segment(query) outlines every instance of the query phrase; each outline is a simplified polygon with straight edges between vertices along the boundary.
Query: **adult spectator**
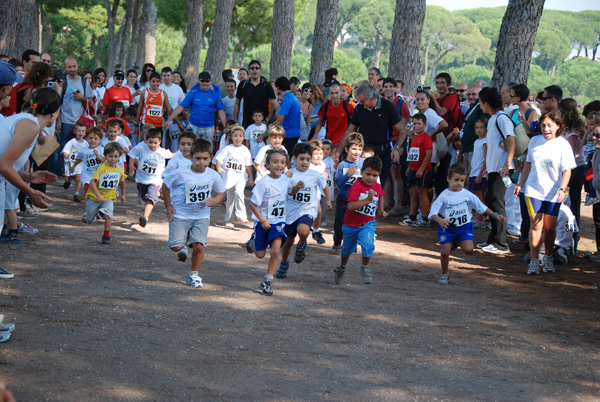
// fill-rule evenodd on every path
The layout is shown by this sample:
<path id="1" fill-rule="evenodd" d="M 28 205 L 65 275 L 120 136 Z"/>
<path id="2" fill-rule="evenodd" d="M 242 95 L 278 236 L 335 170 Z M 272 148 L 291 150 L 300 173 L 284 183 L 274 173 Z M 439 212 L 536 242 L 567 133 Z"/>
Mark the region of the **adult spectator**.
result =
<path id="1" fill-rule="evenodd" d="M 289 79 L 290 85 L 290 92 L 296 95 L 299 90 L 300 86 L 300 80 L 296 77 L 292 77 Z"/>
<path id="2" fill-rule="evenodd" d="M 145 63 L 142 68 L 142 70 L 139 79 L 139 84 L 142 90 L 150 87 L 150 75 L 155 72 L 156 72 L 156 70 L 155 66 L 151 63 Z"/>
<path id="3" fill-rule="evenodd" d="M 159 87 L 161 89 L 166 93 L 169 99 L 169 103 L 173 109 L 175 108 L 184 100 L 185 96 L 180 86 L 174 84 L 172 79 L 173 75 L 171 67 L 164 67 L 161 71 L 161 80 L 162 82 Z"/>
<path id="4" fill-rule="evenodd" d="M 298 99 L 300 104 L 301 110 L 306 127 L 310 127 L 310 122 L 313 106 L 311 102 L 311 99 L 313 91 L 313 85 L 309 83 L 305 83 L 302 87 L 301 91 L 301 95 Z M 290 93 L 295 94 L 292 90 L 290 84 Z"/>
<path id="5" fill-rule="evenodd" d="M 457 87 L 456 92 L 459 98 L 460 102 L 460 107 L 463 113 L 466 114 L 467 110 L 469 109 L 469 103 L 467 99 L 467 95 L 466 95 L 468 87 L 468 84 L 464 83 L 457 85 Z"/>
<path id="6" fill-rule="evenodd" d="M 583 109 L 582 114 L 584 117 L 588 118 L 590 114 L 600 112 L 600 100 L 595 100 L 585 105 Z"/>
<path id="7" fill-rule="evenodd" d="M 236 94 L 237 100 L 234 109 L 234 115 L 237 116 L 240 110 L 241 102 L 244 101 L 243 110 L 243 119 L 242 124 L 245 129 L 251 124 L 253 124 L 252 113 L 255 110 L 262 110 L 265 117 L 265 121 L 269 122 L 278 106 L 277 98 L 273 89 L 269 82 L 260 75 L 261 71 L 261 63 L 257 60 L 252 60 L 249 65 L 250 74 L 250 78 L 239 83 Z M 271 105 L 271 109 L 268 108 L 269 102 Z"/>
<path id="8" fill-rule="evenodd" d="M 368 80 L 370 84 L 374 87 L 377 87 L 377 82 L 381 77 L 381 73 L 378 67 L 373 67 L 368 70 Z"/>
<path id="9" fill-rule="evenodd" d="M 481 108 L 479 102 L 479 96 L 480 88 L 474 84 L 467 89 L 467 99 L 470 106 L 466 113 L 465 122 L 461 131 L 461 146 L 462 162 L 469 173 L 471 170 L 471 164 L 474 142 L 479 138 L 475 132 L 475 122 L 485 115 Z"/>
<path id="10" fill-rule="evenodd" d="M 503 103 L 500 93 L 494 88 L 485 87 L 479 94 L 480 106 L 483 112 L 491 116 L 488 122 L 486 138 L 487 142 L 486 167 L 488 174 L 488 190 L 486 198 L 486 204 L 493 211 L 506 217 L 505 200 L 506 186 L 502 178 L 509 176 L 509 171 L 516 147 L 516 142 L 514 136 L 514 126 L 509 116 L 502 111 Z M 507 225 L 506 220 L 501 221 L 492 219 L 492 229 L 488 237 L 487 242 L 478 244 L 477 247 L 488 253 L 503 254 L 510 252 L 507 240 Z M 508 152 L 503 149 L 500 144 L 506 140 Z"/>
<path id="11" fill-rule="evenodd" d="M 106 72 L 103 68 L 99 68 L 94 71 L 94 85 L 92 85 L 94 94 L 98 101 L 98 107 L 102 109 L 102 102 L 106 89 L 104 85 L 106 81 Z"/>
<path id="12" fill-rule="evenodd" d="M 383 167 L 380 176 L 381 185 L 384 186 L 389 174 L 392 160 L 398 162 L 402 151 L 402 145 L 406 138 L 405 128 L 402 123 L 400 116 L 393 103 L 389 101 L 379 97 L 377 89 L 371 85 L 367 84 L 356 88 L 356 96 L 360 103 L 356 107 L 352 116 L 351 122 L 344 136 L 340 142 L 340 146 L 336 152 L 336 156 L 339 160 L 339 155 L 345 144 L 345 139 L 349 134 L 358 130 L 364 137 L 365 145 L 373 149 L 374 155 L 379 157 L 382 161 Z M 393 129 L 397 129 L 400 134 L 396 143 L 390 153 L 389 133 L 393 132 Z"/>
<path id="13" fill-rule="evenodd" d="M 49 53 L 43 53 L 41 56 L 41 60 L 44 64 L 45 63 L 50 66 L 52 61 L 51 57 Z"/>
<path id="14" fill-rule="evenodd" d="M 582 137 L 585 132 L 585 124 L 579 114 L 576 100 L 572 98 L 567 98 L 560 101 L 558 109 L 564 128 L 565 128 L 564 137 L 570 145 L 577 166 L 571 171 L 571 175 L 568 181 L 569 192 L 571 204 L 570 208 L 577 222 L 577 228 L 579 229 L 581 224 L 580 212 L 582 187 L 585 180 L 585 168 L 586 162 L 584 153 Z M 577 255 L 577 248 L 579 240 L 579 231 L 573 232 L 574 246 L 573 253 Z"/>
<path id="15" fill-rule="evenodd" d="M 534 108 L 530 106 L 527 101 L 529 96 L 529 90 L 527 86 L 523 84 L 519 84 L 512 87 L 509 92 L 510 105 L 516 106 L 510 115 L 513 120 L 517 118 L 524 126 L 526 132 L 529 133 L 531 130 L 531 123 L 538 120 L 538 115 Z"/>
<path id="16" fill-rule="evenodd" d="M 310 98 L 312 105 L 312 109 L 310 119 L 309 132 L 309 136 L 312 136 L 314 134 L 317 123 L 318 123 L 319 117 L 318 113 L 323 104 L 325 100 L 323 93 L 319 85 L 312 85 L 312 93 Z"/>
<path id="17" fill-rule="evenodd" d="M 451 84 L 451 77 L 448 73 L 442 72 L 436 76 L 435 84 L 437 91 L 437 97 L 433 97 L 432 107 L 440 117 L 441 117 L 449 124 L 444 133 L 448 144 L 452 144 L 455 128 L 461 129 L 464 121 L 464 115 L 460 109 L 460 102 L 458 95 L 449 91 Z M 448 186 L 447 177 L 447 173 L 452 156 L 449 152 L 440 161 L 436 169 L 434 176 L 436 194 L 439 195 Z"/>
<path id="18" fill-rule="evenodd" d="M 486 81 L 482 80 L 477 80 L 474 82 L 474 86 L 475 85 L 480 89 L 484 88 L 488 86 Z"/>
<path id="19" fill-rule="evenodd" d="M 249 73 L 247 69 L 243 67 L 238 70 L 238 81 L 241 82 L 247 80 L 249 77 Z"/>
<path id="20" fill-rule="evenodd" d="M 505 109 L 504 111 L 508 114 L 510 115 L 516 108 L 511 102 L 511 98 L 510 96 L 511 90 L 518 84 L 514 82 L 509 82 L 509 83 L 502 85 L 500 93 L 502 98 Z"/>
<path id="21" fill-rule="evenodd" d="M 234 111 L 236 100 L 236 82 L 233 79 L 225 81 L 225 87 L 226 95 L 222 99 L 227 120 L 232 120 L 236 121 L 237 119 L 235 118 Z"/>
<path id="22" fill-rule="evenodd" d="M 122 64 L 118 63 L 115 65 L 114 71 L 120 71 L 125 73 L 125 69 Z M 114 86 L 114 75 L 108 79 L 108 81 L 105 86 L 107 87 L 105 88 L 109 88 L 113 86 Z"/>
<path id="23" fill-rule="evenodd" d="M 34 62 L 40 62 L 40 53 L 32 49 L 28 49 L 23 52 L 21 57 L 21 61 L 23 68 L 22 70 L 17 70 L 16 81 L 14 82 L 19 83 L 23 81 L 25 76 L 29 73 L 32 67 Z"/>
<path id="24" fill-rule="evenodd" d="M 111 103 L 116 101 L 120 101 L 124 106 L 126 110 L 133 102 L 131 92 L 127 86 L 123 86 L 125 78 L 125 73 L 122 71 L 115 71 L 113 76 L 114 80 L 114 85 L 111 87 L 106 89 L 102 102 L 105 108 L 108 109 Z"/>
<path id="25" fill-rule="evenodd" d="M 224 128 L 226 125 L 226 117 L 223 103 L 220 97 L 220 92 L 217 87 L 212 85 L 212 79 L 209 72 L 203 71 L 198 75 L 199 87 L 195 89 L 191 89 L 180 104 L 175 108 L 163 126 L 168 127 L 175 118 L 185 109 L 190 109 L 190 123 L 189 128 L 195 133 L 198 138 L 206 139 L 212 143 L 214 139 L 215 125 L 215 119 L 214 114 L 217 112 Z"/>
<path id="26" fill-rule="evenodd" d="M 543 111 L 541 106 L 540 108 L 544 114 L 552 112 L 557 113 L 558 109 L 558 104 L 562 99 L 563 95 L 563 91 L 558 85 L 552 85 L 545 88 L 544 93 L 541 99 L 543 103 Z"/>
<path id="27" fill-rule="evenodd" d="M 325 71 L 325 80 L 323 84 L 324 92 L 324 98 L 328 98 L 330 93 L 329 89 L 330 87 L 333 83 L 337 82 L 338 72 L 339 71 L 335 68 L 330 68 Z"/>
<path id="28" fill-rule="evenodd" d="M 354 111 L 354 107 L 346 100 L 341 98 L 341 86 L 337 83 L 330 85 L 330 100 L 326 101 L 318 112 L 319 119 L 316 126 L 315 131 L 310 140 L 316 140 L 321 127 L 326 126 L 326 134 L 325 138 L 331 141 L 334 148 L 337 148 L 349 125 L 352 115 Z"/>
<path id="29" fill-rule="evenodd" d="M 2 54 L 0 54 L 0 61 L 7 62 L 10 60 L 9 56 Z M 16 70 L 15 71 L 16 73 Z"/>
<path id="30" fill-rule="evenodd" d="M 135 70 L 131 69 L 126 72 L 126 82 L 125 86 L 129 89 L 132 97 L 132 103 L 135 104 L 139 103 L 139 98 L 142 91 L 138 83 L 137 78 L 137 74 Z"/>
<path id="31" fill-rule="evenodd" d="M 274 124 L 277 125 L 281 125 L 285 130 L 285 136 L 282 144 L 287 150 L 289 155 L 293 155 L 293 149 L 300 137 L 300 120 L 302 113 L 300 103 L 296 96 L 290 92 L 290 87 L 288 79 L 285 77 L 279 77 L 275 82 L 278 92 L 278 94 L 281 98 L 281 106 Z"/>
<path id="32" fill-rule="evenodd" d="M 172 73 L 172 81 L 174 84 L 179 86 L 182 90 L 184 94 L 187 94 L 188 90 L 187 91 L 187 86 L 185 80 L 182 76 L 180 72 L 176 71 Z"/>
<path id="33" fill-rule="evenodd" d="M 31 99 L 31 95 L 38 89 L 47 86 L 48 82 L 53 76 L 53 71 L 50 66 L 42 62 L 32 63 L 32 67 L 22 83 L 15 85 L 11 93 L 10 105 L 9 106 L 10 111 L 9 115 L 20 113 L 23 105 Z"/>
<path id="34" fill-rule="evenodd" d="M 384 79 L 385 78 L 381 77 L 377 80 L 377 84 L 376 87 L 379 93 L 380 97 L 384 97 L 383 86 Z"/>

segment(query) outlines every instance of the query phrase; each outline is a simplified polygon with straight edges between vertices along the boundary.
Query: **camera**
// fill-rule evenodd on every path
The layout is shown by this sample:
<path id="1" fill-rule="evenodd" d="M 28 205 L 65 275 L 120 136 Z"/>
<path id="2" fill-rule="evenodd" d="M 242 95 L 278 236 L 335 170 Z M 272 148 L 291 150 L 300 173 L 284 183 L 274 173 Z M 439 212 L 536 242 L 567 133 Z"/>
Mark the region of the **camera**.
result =
<path id="1" fill-rule="evenodd" d="M 431 88 L 430 86 L 418 85 L 417 90 L 420 91 L 430 90 Z"/>

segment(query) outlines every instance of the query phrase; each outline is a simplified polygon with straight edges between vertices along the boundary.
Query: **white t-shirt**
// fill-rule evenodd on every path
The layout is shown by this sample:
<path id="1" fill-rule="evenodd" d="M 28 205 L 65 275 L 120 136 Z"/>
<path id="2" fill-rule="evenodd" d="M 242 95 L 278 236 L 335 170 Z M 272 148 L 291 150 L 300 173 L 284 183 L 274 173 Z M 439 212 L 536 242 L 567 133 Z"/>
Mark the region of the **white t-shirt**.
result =
<path id="1" fill-rule="evenodd" d="M 206 206 L 206 201 L 210 198 L 212 193 L 221 193 L 225 191 L 225 186 L 218 173 L 207 167 L 203 173 L 197 173 L 192 171 L 191 167 L 184 167 L 171 171 L 164 179 L 164 184 L 169 188 L 171 204 L 175 211 L 174 218 L 193 220 L 202 219 L 210 219 L 210 214 L 211 208 Z"/>
<path id="2" fill-rule="evenodd" d="M 286 221 L 286 202 L 288 194 L 292 192 L 292 186 L 291 181 L 287 176 L 283 175 L 276 179 L 267 175 L 254 186 L 252 193 L 251 202 L 257 206 L 262 216 L 269 221 L 270 225 Z M 258 222 L 258 219 L 253 212 L 252 218 Z"/>
<path id="3" fill-rule="evenodd" d="M 426 123 L 425 132 L 431 136 L 431 133 L 435 132 L 439 127 L 440 122 L 444 119 L 438 115 L 433 109 L 429 108 L 423 113 L 426 117 L 427 121 Z M 436 146 L 435 145 L 435 138 L 432 137 L 433 147 L 431 161 L 434 164 L 439 162 L 439 158 Z M 444 135 L 443 132 L 435 135 Z"/>
<path id="4" fill-rule="evenodd" d="M 159 88 L 166 92 L 171 108 L 174 109 L 182 102 L 185 97 L 185 95 L 182 90 L 178 85 L 172 84 L 170 86 L 166 86 L 164 83 L 160 84 Z"/>
<path id="5" fill-rule="evenodd" d="M 471 164 L 471 168 L 470 177 L 477 177 L 481 171 L 483 165 L 485 160 L 484 145 L 487 144 L 487 138 L 484 137 L 483 139 L 476 139 L 473 145 L 473 150 Z M 487 177 L 487 173 L 483 173 L 485 174 L 481 177 Z"/>
<path id="6" fill-rule="evenodd" d="M 558 202 L 558 193 L 562 180 L 563 172 L 567 170 L 574 169 L 576 165 L 571 146 L 562 136 L 549 141 L 545 139 L 543 135 L 539 135 L 532 138 L 529 144 L 527 157 L 526 161 L 531 163 L 531 168 L 524 187 L 524 192 L 525 196 L 537 199 L 543 201 Z"/>
<path id="7" fill-rule="evenodd" d="M 104 149 L 101 145 L 93 149 L 90 149 L 89 146 L 84 146 L 79 152 L 75 158 L 82 161 L 83 167 L 80 178 L 82 184 L 89 184 L 92 176 L 102 163 L 96 156 L 94 152 L 95 149 L 101 157 L 102 155 L 103 157 Z"/>
<path id="8" fill-rule="evenodd" d="M 266 154 L 268 150 L 273 149 L 273 145 L 269 144 L 260 149 L 257 154 L 254 160 L 254 163 L 258 164 L 266 175 L 270 174 L 269 173 L 268 169 L 266 169 Z M 263 176 L 261 176 L 257 171 L 257 176 L 256 181 L 260 180 Z M 287 154 L 287 150 L 283 146 L 279 149 L 283 149 Z"/>
<path id="9" fill-rule="evenodd" d="M 221 99 L 224 106 L 224 110 L 226 115 L 227 120 L 232 120 L 236 121 L 235 117 L 234 116 L 234 107 L 237 99 L 235 95 L 234 94 L 234 98 L 230 98 L 226 96 Z"/>
<path id="10" fill-rule="evenodd" d="M 238 147 L 232 144 L 230 144 L 223 149 L 223 152 L 218 152 L 217 159 L 221 164 L 221 168 L 226 171 L 223 174 L 223 179 L 226 185 L 226 189 L 230 189 L 240 182 L 246 182 L 245 174 L 247 166 L 252 166 L 252 161 L 250 152 L 246 146 L 242 145 Z"/>
<path id="11" fill-rule="evenodd" d="M 39 127 L 38 118 L 28 113 L 18 113 L 2 120 L 0 124 L 0 156 L 2 156 L 6 151 L 15 134 L 15 125 L 22 120 L 28 120 L 34 122 Z M 18 171 L 23 168 L 29 157 L 39 136 L 37 134 L 33 140 L 24 151 L 16 160 L 13 165 L 14 169 Z M 0 178 L 2 178 L 1 174 Z"/>
<path id="12" fill-rule="evenodd" d="M 489 119 L 487 127 L 487 143 L 486 168 L 488 173 L 495 173 L 500 171 L 505 163 L 508 155 L 506 151 L 499 144 L 508 136 L 514 136 L 514 125 L 511 119 L 506 114 L 497 120 L 500 115 L 505 113 L 498 111 Z M 502 136 L 501 134 L 496 126 L 496 121 L 498 121 L 498 125 L 502 132 Z"/>
<path id="13" fill-rule="evenodd" d="M 139 100 L 140 96 L 139 94 L 134 97 L 133 94 L 138 90 L 133 87 L 130 87 L 127 85 L 124 86 L 129 89 L 132 97 L 132 105 L 139 104 Z M 111 80 L 113 79 L 111 76 Z"/>
<path id="14" fill-rule="evenodd" d="M 453 226 L 459 227 L 471 222 L 472 210 L 475 209 L 478 213 L 482 214 L 486 212 L 487 206 L 480 201 L 478 197 L 464 188 L 457 192 L 452 191 L 449 189 L 445 189 L 436 200 L 432 203 L 428 219 L 440 213 L 445 219 L 449 219 Z"/>
<path id="15" fill-rule="evenodd" d="M 187 159 L 182 155 L 181 151 L 177 151 L 173 157 L 169 161 L 162 175 L 163 179 L 169 174 L 173 171 L 178 169 L 181 167 L 190 167 L 192 164 L 191 159 Z"/>
<path id="16" fill-rule="evenodd" d="M 255 159 L 259 150 L 265 145 L 263 141 L 259 142 L 255 141 L 257 137 L 263 134 L 267 131 L 267 127 L 264 123 L 259 126 L 254 125 L 256 124 L 251 124 L 246 128 L 245 135 L 245 140 L 248 140 L 250 145 L 250 151 L 253 159 Z"/>
<path id="17" fill-rule="evenodd" d="M 109 142 L 114 142 L 118 143 L 121 147 L 128 151 L 129 151 L 131 144 L 127 138 L 128 137 L 122 136 L 118 136 L 115 141 L 110 141 L 107 137 L 102 140 L 100 144 L 104 149 Z M 118 162 L 122 164 L 126 161 L 126 154 L 127 153 L 123 152 L 120 157 L 119 161 Z"/>
<path id="18" fill-rule="evenodd" d="M 329 189 L 332 200 L 334 195 L 334 190 L 333 186 L 335 182 L 335 174 L 336 170 L 334 166 L 335 162 L 333 158 L 330 156 L 328 157 L 323 159 L 323 162 L 326 166 L 325 171 L 327 174 L 327 179 L 326 179 Z"/>
<path id="19" fill-rule="evenodd" d="M 157 151 L 152 151 L 146 146 L 144 147 L 139 147 L 137 146 L 129 152 L 129 157 L 138 160 L 138 165 L 135 177 L 137 183 L 146 184 L 151 184 L 162 185 L 162 174 L 165 169 L 165 160 L 172 158 L 172 152 L 159 147 Z"/>
<path id="20" fill-rule="evenodd" d="M 85 139 L 81 142 L 78 142 L 76 138 L 73 138 L 66 143 L 61 153 L 67 153 L 68 155 L 67 159 L 69 160 L 71 164 L 75 163 L 77 155 L 82 148 L 89 145 Z"/>
<path id="21" fill-rule="evenodd" d="M 318 205 L 320 201 L 320 192 L 324 189 L 327 184 L 322 173 L 315 170 L 310 169 L 305 172 L 301 172 L 293 168 L 293 175 L 291 179 L 292 187 L 300 181 L 304 182 L 304 187 L 299 190 L 294 196 L 288 195 L 286 206 L 286 223 L 290 224 L 294 222 L 304 215 L 308 215 L 313 220 L 317 217 L 318 211 Z"/>

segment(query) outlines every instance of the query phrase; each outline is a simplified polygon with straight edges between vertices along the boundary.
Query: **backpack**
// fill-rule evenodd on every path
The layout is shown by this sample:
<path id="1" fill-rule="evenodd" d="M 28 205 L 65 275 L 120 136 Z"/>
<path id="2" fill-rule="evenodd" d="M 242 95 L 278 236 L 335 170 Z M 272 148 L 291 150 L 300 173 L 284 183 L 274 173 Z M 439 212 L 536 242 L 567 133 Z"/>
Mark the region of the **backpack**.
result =
<path id="1" fill-rule="evenodd" d="M 19 110 L 17 110 L 19 98 L 18 100 L 18 94 L 29 89 L 33 88 L 33 85 L 29 84 L 25 84 L 22 82 L 13 87 L 10 94 L 10 100 L 8 108 L 6 115 L 11 115 L 16 114 L 22 112 Z"/>
<path id="2" fill-rule="evenodd" d="M 69 79 L 66 76 L 65 78 L 62 89 L 61 96 L 61 105 L 64 101 L 64 97 L 66 93 L 67 88 Z M 87 82 L 83 76 L 80 76 L 80 78 L 82 85 L 83 90 L 85 93 L 86 86 L 86 82 Z"/>
<path id="3" fill-rule="evenodd" d="M 458 117 L 456 121 L 454 121 L 454 111 L 452 110 L 449 111 L 449 125 L 453 128 L 457 128 L 462 129 L 465 119 L 465 115 L 461 108 L 460 107 L 460 99 L 458 99 L 458 95 L 451 93 L 449 93 L 441 99 L 442 100 L 437 102 L 443 107 L 442 103 L 447 97 L 451 95 L 455 95 L 456 96 L 458 100 L 457 105 L 458 113 Z"/>
<path id="4" fill-rule="evenodd" d="M 348 102 L 345 100 L 341 100 L 342 104 L 347 117 L 347 122 L 348 126 L 350 125 L 351 117 L 349 113 L 348 112 Z M 323 124 L 327 121 L 327 112 L 329 105 L 331 101 L 326 101 L 323 106 L 324 110 Z"/>

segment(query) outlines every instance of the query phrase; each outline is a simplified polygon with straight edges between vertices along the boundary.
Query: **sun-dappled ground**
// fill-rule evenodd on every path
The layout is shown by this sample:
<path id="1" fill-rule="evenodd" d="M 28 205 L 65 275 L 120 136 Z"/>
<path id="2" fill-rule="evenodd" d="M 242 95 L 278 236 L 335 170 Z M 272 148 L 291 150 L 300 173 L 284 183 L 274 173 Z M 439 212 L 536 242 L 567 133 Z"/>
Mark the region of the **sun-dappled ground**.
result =
<path id="1" fill-rule="evenodd" d="M 74 203 L 58 183 L 49 186 L 49 194 L 54 197 L 54 209 L 29 222 L 40 229 L 39 235 L 23 235 L 22 245 L 0 245 L 0 263 L 16 277 L 0 281 L 0 312 L 17 325 L 12 341 L 0 345 L 0 379 L 6 382 L 18 401 L 195 400 L 337 401 L 396 400 L 592 401 L 600 399 L 600 332 L 599 299 L 600 266 L 577 256 L 567 267 L 557 265 L 557 274 L 525 275 L 524 252 L 515 246 L 511 255 L 497 257 L 477 251 L 468 257 L 459 250 L 451 255 L 451 280 L 448 286 L 438 285 L 439 265 L 436 230 L 400 227 L 394 217 L 380 222 L 373 262 L 374 284 L 361 284 L 358 256 L 352 258 L 342 285 L 334 285 L 332 271 L 339 259 L 329 253 L 333 213 L 325 229 L 327 244 L 320 246 L 310 239 L 307 258 L 301 265 L 291 264 L 288 279 L 274 281 L 274 297 L 262 296 L 257 289 L 267 264 L 245 251 L 243 244 L 251 233 L 250 226 L 223 228 L 223 207 L 214 208 L 207 252 L 201 271 L 204 289 L 192 289 L 184 283 L 190 264 L 178 262 L 175 254 L 165 246 L 169 228 L 160 202 L 146 228 L 139 227 L 134 185 L 128 181 L 128 202 L 117 205 L 111 245 L 101 245 L 102 224 L 81 224 L 82 205 Z M 582 252 L 592 249 L 591 207 L 584 207 Z M 484 240 L 485 232 L 477 231 L 475 240 Z"/>

